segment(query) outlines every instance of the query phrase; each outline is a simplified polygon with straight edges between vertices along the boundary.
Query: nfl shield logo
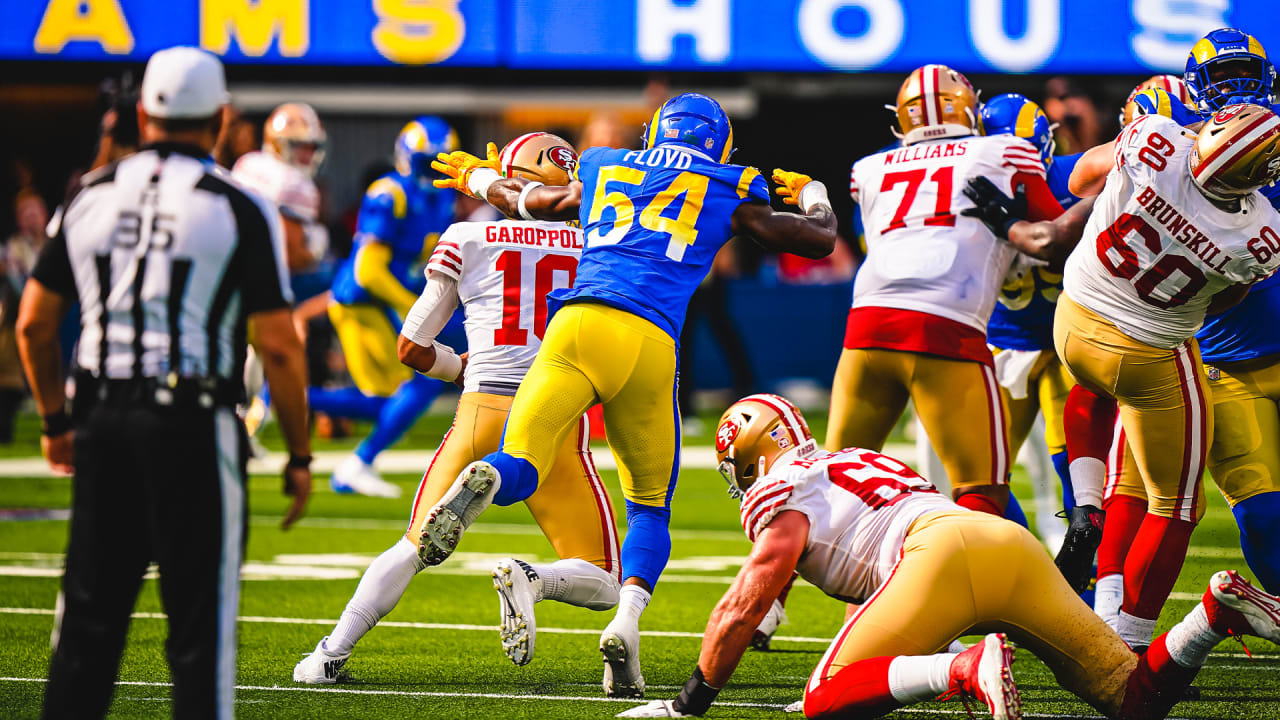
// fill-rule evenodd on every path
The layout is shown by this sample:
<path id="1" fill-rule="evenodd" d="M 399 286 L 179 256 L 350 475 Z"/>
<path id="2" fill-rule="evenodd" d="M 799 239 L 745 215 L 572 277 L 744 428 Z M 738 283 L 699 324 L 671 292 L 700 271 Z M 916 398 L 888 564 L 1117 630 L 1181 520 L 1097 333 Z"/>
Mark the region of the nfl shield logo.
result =
<path id="1" fill-rule="evenodd" d="M 1218 381 L 1220 378 L 1220 370 L 1214 366 L 1210 366 L 1206 365 L 1205 367 L 1207 378 L 1211 381 Z"/>

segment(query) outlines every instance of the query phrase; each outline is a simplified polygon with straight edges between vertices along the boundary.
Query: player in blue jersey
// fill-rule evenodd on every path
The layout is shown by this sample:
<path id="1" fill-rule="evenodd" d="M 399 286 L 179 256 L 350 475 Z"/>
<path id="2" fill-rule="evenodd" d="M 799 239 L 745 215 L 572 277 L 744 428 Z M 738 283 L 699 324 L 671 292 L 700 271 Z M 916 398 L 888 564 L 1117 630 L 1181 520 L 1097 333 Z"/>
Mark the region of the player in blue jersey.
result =
<path id="1" fill-rule="evenodd" d="M 618 462 L 629 527 L 621 553 L 625 579 L 616 616 L 600 637 L 606 663 L 604 685 L 607 695 L 642 695 L 645 684 L 639 668 L 639 618 L 670 555 L 669 508 L 679 469 L 680 427 L 676 402 L 677 344 L 689 300 L 720 248 L 734 235 L 749 235 L 766 248 L 819 259 L 833 251 L 837 223 L 822 184 L 802 175 L 775 170 L 773 176 L 786 203 L 799 205 L 805 214 L 773 212 L 765 179 L 754 168 L 727 164 L 734 147 L 730 120 L 715 100 L 692 92 L 665 101 L 647 128 L 644 151 L 592 147 L 581 155 L 576 181 L 565 187 L 546 187 L 517 178 L 500 179 L 493 162 L 458 153 L 442 156 L 434 166 L 454 179 L 436 182 L 485 199 L 510 217 L 581 221 L 586 243 L 574 287 L 549 296 L 552 315 L 539 353 L 513 401 L 501 451 L 469 466 L 430 513 L 420 549 L 427 564 L 438 564 L 453 551 L 464 529 L 491 503 L 510 505 L 532 495 L 565 434 L 590 405 L 602 402 L 610 446 Z"/>
<path id="2" fill-rule="evenodd" d="M 400 495 L 399 487 L 382 479 L 373 468 L 374 458 L 412 426 L 443 387 L 443 382 L 413 372 L 398 360 L 396 345 L 401 323 L 425 284 L 425 277 L 415 270 L 440 234 L 452 223 L 455 193 L 433 187 L 430 163 L 437 153 L 457 150 L 456 133 L 439 117 L 422 116 L 405 125 L 395 143 L 395 170 L 374 181 L 367 189 L 359 212 L 352 254 L 336 271 L 328 313 L 343 348 L 354 387 L 334 390 L 313 388 L 309 399 L 314 410 L 336 416 L 372 420 L 375 426 L 353 454 L 337 467 L 330 481 L 335 491 L 394 497 Z"/>
<path id="3" fill-rule="evenodd" d="M 1209 471 L 1231 506 L 1241 532 L 1241 544 L 1248 564 L 1265 588 L 1280 590 L 1280 444 L 1276 440 L 1280 430 L 1280 331 L 1276 331 L 1274 318 L 1280 313 L 1280 285 L 1275 277 L 1253 285 L 1242 303 L 1221 314 L 1208 317 L 1197 336 L 1214 405 L 1214 435 L 1208 458 Z M 1191 127 L 1229 104 L 1248 103 L 1276 109 L 1274 93 L 1275 69 L 1258 40 L 1240 30 L 1225 28 L 1210 32 L 1191 48 L 1183 77 L 1191 101 L 1188 106 L 1170 98 L 1167 111 L 1158 92 L 1145 91 L 1135 98 L 1143 112 L 1158 112 Z M 1105 546 L 1130 547 L 1146 503 L 1131 455 L 1121 447 L 1119 469 L 1113 469 L 1116 498 L 1125 502 L 1109 502 Z M 1091 167 L 1111 162 L 1110 145 L 1087 152 L 1072 183 L 1083 193 L 1101 184 L 1106 173 Z M 1280 209 L 1280 185 L 1272 184 L 1259 191 Z M 1098 608 L 1100 615 L 1114 610 L 1102 607 L 1102 581 L 1100 577 Z"/>
<path id="4" fill-rule="evenodd" d="M 1062 424 L 1062 408 L 1073 382 L 1054 354 L 1052 338 L 1053 315 L 1062 285 L 1061 269 L 1038 265 L 1022 267 L 1020 272 L 1009 276 L 998 297 L 987 328 L 987 341 L 995 350 L 995 365 L 1010 417 L 1010 445 L 1014 457 L 1031 433 L 1038 413 L 1043 413 L 1044 423 L 1043 448 L 1035 448 L 1039 458 L 1047 454 L 1062 483 L 1064 500 L 1069 509 L 1073 502 L 1066 465 L 1066 447 Z M 1080 200 L 1067 190 L 1067 179 L 1080 155 L 1054 156 L 1053 127 L 1039 106 L 1021 94 L 1011 93 L 994 96 L 984 104 L 981 113 L 986 135 L 1009 134 L 1029 140 L 1040 152 L 1050 190 L 1065 210 Z M 1041 538 L 1054 547 L 1062 541 L 1063 532 L 1053 519 L 1057 503 L 1048 477 L 1037 480 L 1037 517 Z"/>

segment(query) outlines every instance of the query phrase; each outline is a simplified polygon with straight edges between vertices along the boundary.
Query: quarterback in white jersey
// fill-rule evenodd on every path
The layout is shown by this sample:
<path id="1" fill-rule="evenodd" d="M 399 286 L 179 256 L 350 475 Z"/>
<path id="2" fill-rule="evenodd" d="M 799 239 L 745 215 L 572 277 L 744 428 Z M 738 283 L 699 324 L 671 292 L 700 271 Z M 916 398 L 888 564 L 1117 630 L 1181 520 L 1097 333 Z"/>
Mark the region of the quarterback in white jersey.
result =
<path id="1" fill-rule="evenodd" d="M 734 404 L 721 416 L 715 451 L 732 495 L 743 497 L 741 520 L 754 549 L 733 584 L 715 608 L 704 633 L 697 667 L 675 700 L 658 700 L 621 713 L 619 717 L 686 717 L 704 714 L 731 676 L 774 595 L 796 572 L 834 598 L 862 601 L 822 658 L 806 686 L 802 708 L 807 718 L 873 718 L 916 702 L 959 696 L 979 700 L 997 720 L 1021 718 L 1021 698 L 1011 672 L 1013 638 L 1044 661 L 1062 685 L 1111 718 L 1152 720 L 1164 717 L 1217 643 L 1236 633 L 1280 639 L 1280 599 L 1258 591 L 1232 571 L 1216 574 L 1200 605 L 1140 658 L 1073 593 L 1041 546 L 1025 528 L 991 515 L 962 510 L 895 458 L 858 448 L 820 454 L 799 410 L 778 395 L 752 395 Z M 960 635 L 989 632 L 979 644 L 961 653 L 939 652 Z"/>
<path id="2" fill-rule="evenodd" d="M 1021 188 L 1031 213 L 1047 220 L 1063 211 L 1047 184 L 1039 151 L 1026 140 L 1008 134 L 983 137 L 976 92 L 962 74 L 940 65 L 927 65 L 912 72 L 899 90 L 897 112 L 902 146 L 866 157 L 853 164 L 850 189 L 865 222 L 868 258 L 858 273 L 842 352 L 834 382 L 826 447 L 831 450 L 852 446 L 880 449 L 910 400 L 945 467 L 955 499 L 965 507 L 1001 515 L 1007 502 L 1010 461 L 1006 415 L 986 340 L 986 327 L 1001 285 L 1020 253 L 1017 247 L 996 237 L 982 221 L 968 216 L 976 207 L 963 191 L 969 178 L 985 177 L 1009 193 Z"/>
<path id="3" fill-rule="evenodd" d="M 442 235 L 427 266 L 427 286 L 406 317 L 399 341 L 400 359 L 415 370 L 463 386 L 453 425 L 432 460 L 415 495 L 412 517 L 403 538 L 372 563 L 334 630 L 294 670 L 295 682 L 335 683 L 356 642 L 398 603 L 413 576 L 429 565 L 420 554 L 420 539 L 430 509 L 438 503 L 464 467 L 498 448 L 513 396 L 538 351 L 546 323 L 546 293 L 572 285 L 582 247 L 582 230 L 561 222 L 458 222 Z M 619 543 L 611 502 L 591 459 L 588 422 L 584 416 L 557 454 L 550 473 L 526 504 L 561 560 L 550 564 L 531 564 L 510 557 L 499 561 L 491 574 L 501 602 L 500 634 L 504 651 L 517 666 L 533 659 L 536 631 L 533 605 L 546 598 L 601 611 L 616 606 L 620 587 Z M 548 184 L 568 184 L 568 169 L 550 159 L 576 158 L 568 144 L 554 135 L 535 133 L 512 142 L 526 141 L 508 171 Z M 461 301 L 470 351 L 463 357 L 434 340 Z"/>

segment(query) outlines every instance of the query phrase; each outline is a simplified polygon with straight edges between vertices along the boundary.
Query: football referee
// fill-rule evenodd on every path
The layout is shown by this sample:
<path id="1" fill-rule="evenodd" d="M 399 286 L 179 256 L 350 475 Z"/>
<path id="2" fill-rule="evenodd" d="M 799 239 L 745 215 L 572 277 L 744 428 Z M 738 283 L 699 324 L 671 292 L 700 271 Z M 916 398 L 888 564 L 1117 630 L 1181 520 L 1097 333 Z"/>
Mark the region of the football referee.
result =
<path id="1" fill-rule="evenodd" d="M 70 535 L 44 708 L 46 718 L 101 718 L 107 711 L 135 599 L 149 562 L 158 563 L 160 594 L 170 627 L 166 650 L 173 678 L 172 707 L 177 718 L 230 718 L 233 713 L 239 572 L 245 539 L 246 439 L 234 409 L 243 394 L 242 371 L 248 335 L 263 361 L 290 456 L 284 475 L 285 493 L 294 497 L 284 521 L 286 528 L 303 513 L 311 486 L 304 350 L 292 323 L 281 227 L 275 210 L 229 181 L 209 158 L 227 96 L 222 65 L 214 56 L 195 48 L 175 47 L 153 54 L 145 71 L 138 108 L 141 150 L 85 176 L 44 250 L 23 295 L 17 327 L 21 357 L 44 422 L 42 448 L 53 469 L 75 474 Z M 79 299 L 82 330 L 75 361 L 72 413 L 66 411 L 56 329 L 69 305 Z"/>

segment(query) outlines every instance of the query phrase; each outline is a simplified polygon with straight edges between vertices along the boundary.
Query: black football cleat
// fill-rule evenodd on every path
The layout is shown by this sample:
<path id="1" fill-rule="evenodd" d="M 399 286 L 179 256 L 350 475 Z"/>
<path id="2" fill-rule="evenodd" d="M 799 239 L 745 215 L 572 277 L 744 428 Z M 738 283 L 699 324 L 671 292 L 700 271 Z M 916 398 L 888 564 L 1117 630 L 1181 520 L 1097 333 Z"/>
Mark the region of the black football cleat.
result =
<path id="1" fill-rule="evenodd" d="M 1096 552 L 1102 538 L 1105 513 L 1098 508 L 1090 505 L 1078 505 L 1071 510 L 1069 526 L 1061 548 L 1055 560 L 1056 565 L 1074 591 L 1079 594 L 1085 591 L 1089 584 Z"/>

